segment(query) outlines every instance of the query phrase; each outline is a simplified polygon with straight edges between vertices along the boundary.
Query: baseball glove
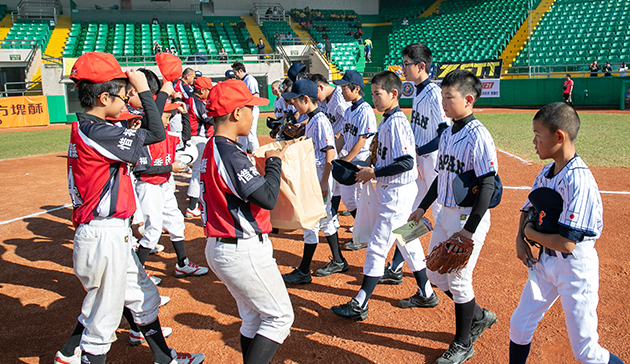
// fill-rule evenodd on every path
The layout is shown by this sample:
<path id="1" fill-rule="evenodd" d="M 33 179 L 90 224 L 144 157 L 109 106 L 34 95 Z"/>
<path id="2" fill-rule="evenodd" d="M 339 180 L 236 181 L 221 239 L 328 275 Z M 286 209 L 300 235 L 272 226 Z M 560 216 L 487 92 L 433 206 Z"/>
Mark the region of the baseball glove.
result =
<path id="1" fill-rule="evenodd" d="M 539 214 L 533 205 L 527 212 L 527 215 L 522 227 L 521 228 L 522 235 L 525 241 L 531 245 L 529 246 L 535 246 L 540 247 L 540 244 L 532 240 L 528 239 L 525 235 L 524 230 L 528 223 L 532 223 L 534 224 L 534 228 L 536 227 L 539 219 Z"/>
<path id="2" fill-rule="evenodd" d="M 370 151 L 371 163 L 374 167 L 377 161 L 378 138 L 378 131 L 374 136 L 374 137 L 370 145 Z"/>
<path id="3" fill-rule="evenodd" d="M 290 138 L 296 138 L 302 135 L 303 135 L 305 130 L 303 125 L 299 124 L 294 124 L 286 123 L 280 130 Z"/>
<path id="4" fill-rule="evenodd" d="M 429 270 L 442 274 L 453 273 L 457 273 L 466 266 L 473 251 L 473 240 L 465 237 L 458 233 L 454 233 L 450 238 L 433 248 L 433 249 L 426 259 L 426 265 Z M 452 250 L 456 250 L 457 246 L 460 251 L 456 253 Z"/>

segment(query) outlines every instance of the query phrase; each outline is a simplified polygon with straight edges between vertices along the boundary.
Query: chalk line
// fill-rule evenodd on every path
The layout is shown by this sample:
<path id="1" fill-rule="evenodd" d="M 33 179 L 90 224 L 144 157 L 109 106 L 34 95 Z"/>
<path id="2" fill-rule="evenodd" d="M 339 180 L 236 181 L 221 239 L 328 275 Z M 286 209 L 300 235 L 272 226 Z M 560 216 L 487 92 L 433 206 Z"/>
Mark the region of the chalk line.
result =
<path id="1" fill-rule="evenodd" d="M 1 225 L 7 224 L 13 222 L 21 220 L 28 218 L 35 217 L 44 214 L 63 209 L 72 206 L 71 204 L 66 204 L 62 206 L 61 206 L 45 211 L 43 211 L 25 216 L 12 219 L 12 220 L 1 221 L 0 224 Z"/>

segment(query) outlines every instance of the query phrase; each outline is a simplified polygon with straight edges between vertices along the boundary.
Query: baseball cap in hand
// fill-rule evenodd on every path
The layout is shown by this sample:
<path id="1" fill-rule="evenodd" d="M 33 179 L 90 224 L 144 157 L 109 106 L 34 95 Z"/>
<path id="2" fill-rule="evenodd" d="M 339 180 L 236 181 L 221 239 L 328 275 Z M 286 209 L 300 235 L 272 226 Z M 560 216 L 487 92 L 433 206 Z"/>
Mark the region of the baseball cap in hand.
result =
<path id="1" fill-rule="evenodd" d="M 194 86 L 195 89 L 211 89 L 213 88 L 212 81 L 211 79 L 207 77 L 202 76 L 195 79 Z"/>
<path id="2" fill-rule="evenodd" d="M 351 83 L 353 83 L 357 85 L 361 88 L 365 87 L 364 86 L 363 78 L 359 72 L 352 70 L 348 70 L 350 71 L 346 71 L 342 79 L 333 81 L 334 84 L 339 85 L 343 85 Z"/>
<path id="3" fill-rule="evenodd" d="M 179 107 L 184 104 L 180 102 L 171 102 L 167 100 L 165 104 L 163 112 L 166 113 L 166 112 L 170 112 L 179 108 Z"/>
<path id="4" fill-rule="evenodd" d="M 80 56 L 75 63 L 71 71 L 70 78 L 72 80 L 77 84 L 81 81 L 86 80 L 95 83 L 102 83 L 117 79 L 128 79 L 127 75 L 122 70 L 119 64 L 112 54 L 97 52 L 89 52 Z"/>
<path id="5" fill-rule="evenodd" d="M 364 161 L 358 161 L 348 162 L 340 159 L 332 161 L 332 175 L 335 180 L 340 183 L 344 185 L 353 185 L 358 182 L 354 179 L 356 178 L 356 174 L 359 170 L 357 166 L 367 167 L 367 163 Z"/>
<path id="6" fill-rule="evenodd" d="M 167 81 L 173 81 L 182 76 L 182 64 L 180 59 L 172 54 L 168 53 L 156 53 L 156 62 L 164 79 Z"/>
<path id="7" fill-rule="evenodd" d="M 300 96 L 307 96 L 311 98 L 317 99 L 318 91 L 317 85 L 312 81 L 305 79 L 300 79 L 294 83 L 290 92 L 286 92 L 281 95 L 284 99 L 288 99 L 288 100 L 296 98 Z"/>
<path id="8" fill-rule="evenodd" d="M 304 64 L 300 63 L 294 63 L 289 69 L 287 72 L 287 76 L 291 81 L 296 82 L 297 75 L 306 67 Z"/>
<path id="9" fill-rule="evenodd" d="M 206 105 L 206 109 L 209 110 L 207 114 L 210 116 L 224 116 L 239 108 L 246 106 L 263 106 L 269 103 L 268 99 L 253 96 L 244 82 L 240 80 L 225 80 L 227 81 L 220 82 L 210 90 L 209 99 Z"/>

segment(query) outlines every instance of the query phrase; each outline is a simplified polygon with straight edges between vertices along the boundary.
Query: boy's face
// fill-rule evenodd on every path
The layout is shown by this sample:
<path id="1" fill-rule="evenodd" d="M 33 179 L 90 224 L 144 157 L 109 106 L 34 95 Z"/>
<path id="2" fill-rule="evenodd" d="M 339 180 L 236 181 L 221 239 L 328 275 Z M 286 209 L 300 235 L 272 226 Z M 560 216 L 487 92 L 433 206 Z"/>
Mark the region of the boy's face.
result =
<path id="1" fill-rule="evenodd" d="M 393 93 L 389 93 L 379 85 L 375 84 L 372 84 L 371 93 L 373 102 L 376 109 L 380 112 L 387 111 L 394 107 L 395 99 L 397 102 L 397 96 Z"/>
<path id="2" fill-rule="evenodd" d="M 279 96 L 279 90 L 278 85 L 274 84 L 273 83 L 271 87 L 272 93 L 275 96 Z"/>
<path id="3" fill-rule="evenodd" d="M 298 112 L 301 114 L 306 114 L 310 111 L 309 110 L 310 101 L 308 97 L 298 97 L 294 99 L 293 100 L 293 104 Z"/>
<path id="4" fill-rule="evenodd" d="M 207 100 L 209 95 L 210 90 L 208 89 L 201 89 L 199 92 L 200 98 L 204 100 Z"/>
<path id="5" fill-rule="evenodd" d="M 240 70 L 233 69 L 235 76 L 240 80 L 244 79 L 242 78 L 247 74 L 244 71 L 239 69 Z"/>
<path id="6" fill-rule="evenodd" d="M 142 109 L 142 103 L 137 92 L 136 91 L 134 87 L 128 86 L 131 88 L 127 91 L 126 95 L 130 98 L 128 103 L 135 109 Z"/>
<path id="7" fill-rule="evenodd" d="M 403 56 L 403 63 L 402 67 L 403 73 L 406 79 L 407 80 L 415 83 L 420 80 L 422 73 L 425 72 L 425 67 L 424 63 L 417 63 L 407 56 Z"/>
<path id="8" fill-rule="evenodd" d="M 125 101 L 122 100 L 126 97 L 125 87 L 121 87 L 118 93 L 113 95 L 108 95 L 107 93 L 101 94 L 101 102 L 105 108 L 105 116 L 116 119 L 120 116 L 120 112 L 125 105 Z"/>
<path id="9" fill-rule="evenodd" d="M 553 157 L 560 149 L 562 145 L 558 133 L 553 133 L 538 120 L 533 120 L 533 127 L 534 137 L 532 142 L 535 146 L 536 152 L 542 160 L 548 159 Z"/>
<path id="10" fill-rule="evenodd" d="M 162 115 L 161 119 L 164 127 L 166 128 L 168 125 L 170 121 L 171 116 L 172 116 L 171 112 L 163 112 Z"/>
<path id="11" fill-rule="evenodd" d="M 458 118 L 466 113 L 466 108 L 471 105 L 472 95 L 463 96 L 460 91 L 458 87 L 449 86 L 447 87 L 442 87 L 442 95 L 443 99 L 442 103 L 444 111 L 446 116 L 450 118 Z"/>
<path id="12" fill-rule="evenodd" d="M 237 130 L 238 132 L 238 136 L 246 136 L 249 134 L 253 121 L 253 107 L 249 106 L 245 106 L 234 111 L 238 113 L 238 126 Z"/>
<path id="13" fill-rule="evenodd" d="M 348 84 L 346 84 L 341 86 L 342 88 L 342 96 L 344 97 L 345 101 L 350 102 L 354 101 L 358 95 L 358 89 L 360 88 L 356 87 L 353 91 Z"/>
<path id="14" fill-rule="evenodd" d="M 324 89 L 324 85 L 320 84 L 317 84 L 318 94 L 318 100 L 319 102 L 323 102 L 326 98 L 327 97 L 325 94 Z"/>

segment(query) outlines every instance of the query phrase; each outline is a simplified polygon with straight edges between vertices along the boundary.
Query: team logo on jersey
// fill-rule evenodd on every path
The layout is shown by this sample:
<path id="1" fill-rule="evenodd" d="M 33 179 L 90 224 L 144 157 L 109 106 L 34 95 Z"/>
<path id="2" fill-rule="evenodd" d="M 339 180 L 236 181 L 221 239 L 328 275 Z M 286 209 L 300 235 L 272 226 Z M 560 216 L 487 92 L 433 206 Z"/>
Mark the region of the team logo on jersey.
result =
<path id="1" fill-rule="evenodd" d="M 68 158 L 78 159 L 78 154 L 76 149 L 76 145 L 75 143 L 71 143 L 69 144 L 68 153 Z"/>
<path id="2" fill-rule="evenodd" d="M 388 149 L 387 147 L 383 147 L 382 143 L 379 140 L 377 148 L 377 156 L 378 156 L 383 160 L 387 159 L 386 158 L 387 153 Z"/>
<path id="3" fill-rule="evenodd" d="M 415 86 L 411 83 L 404 83 L 402 93 L 404 97 L 411 97 L 413 94 L 415 90 Z"/>
<path id="4" fill-rule="evenodd" d="M 344 133 L 348 133 L 348 131 L 351 135 L 356 136 L 358 132 L 358 127 L 350 123 L 346 123 L 344 126 Z"/>
<path id="5" fill-rule="evenodd" d="M 438 156 L 438 170 L 445 170 L 449 172 L 454 173 L 458 175 L 464 172 L 465 163 L 460 161 L 453 156 L 448 155 L 444 154 Z"/>
<path id="6" fill-rule="evenodd" d="M 74 182 L 74 178 L 72 170 L 72 165 L 70 165 L 68 171 L 68 187 L 73 207 L 77 208 L 83 204 L 83 200 L 79 191 Z"/>
<path id="7" fill-rule="evenodd" d="M 423 115 L 422 115 L 416 111 L 412 111 L 411 120 L 411 124 L 413 125 L 417 125 L 426 130 L 428 124 L 429 118 Z"/>
<path id="8" fill-rule="evenodd" d="M 539 219 L 538 224 L 539 226 L 543 225 L 543 219 L 546 215 L 545 211 L 541 211 L 539 214 Z"/>

